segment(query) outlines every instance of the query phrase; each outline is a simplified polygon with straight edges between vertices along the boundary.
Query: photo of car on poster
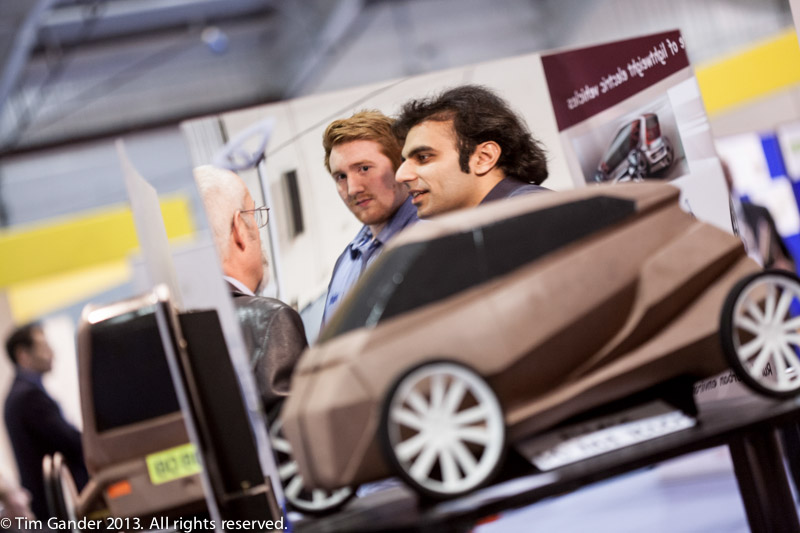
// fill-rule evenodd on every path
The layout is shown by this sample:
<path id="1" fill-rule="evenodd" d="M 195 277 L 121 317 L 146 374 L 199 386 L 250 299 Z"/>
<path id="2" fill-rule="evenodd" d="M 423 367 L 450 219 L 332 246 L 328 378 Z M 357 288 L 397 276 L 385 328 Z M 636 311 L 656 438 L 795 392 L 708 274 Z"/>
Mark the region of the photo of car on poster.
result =
<path id="1" fill-rule="evenodd" d="M 583 134 L 572 138 L 571 142 L 586 182 L 591 183 L 638 181 L 649 179 L 670 180 L 688 173 L 688 165 L 673 111 L 668 96 L 664 95 L 657 100 Z"/>
<path id="2" fill-rule="evenodd" d="M 683 195 L 680 203 L 686 211 L 727 231 L 731 231 L 728 195 L 699 87 L 686 54 L 686 43 L 679 30 L 675 30 L 572 50 L 561 50 L 542 55 L 541 60 L 564 159 L 574 186 L 580 187 L 602 183 L 649 182 L 668 182 L 680 188 Z"/>

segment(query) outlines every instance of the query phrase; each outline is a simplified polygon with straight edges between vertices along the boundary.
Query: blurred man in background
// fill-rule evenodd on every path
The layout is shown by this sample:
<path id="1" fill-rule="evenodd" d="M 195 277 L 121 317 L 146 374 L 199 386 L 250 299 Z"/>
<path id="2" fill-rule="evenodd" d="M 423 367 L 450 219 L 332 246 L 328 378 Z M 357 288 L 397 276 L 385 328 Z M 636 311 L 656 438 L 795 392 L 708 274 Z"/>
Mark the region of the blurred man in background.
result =
<path id="1" fill-rule="evenodd" d="M 734 231 L 741 239 L 749 256 L 755 260 L 765 268 L 781 269 L 796 272 L 796 264 L 791 254 L 779 233 L 773 218 L 766 207 L 749 202 L 743 202 L 734 191 L 733 178 L 729 165 L 725 161 L 721 161 L 723 172 L 728 189 L 731 206 L 731 215 Z"/>
<path id="2" fill-rule="evenodd" d="M 298 313 L 288 305 L 276 299 L 256 295 L 260 287 L 266 283 L 268 275 L 267 260 L 262 248 L 259 229 L 268 223 L 268 211 L 266 207 L 257 207 L 242 179 L 231 171 L 210 166 L 195 168 L 194 174 L 206 211 L 216 247 L 221 260 L 224 277 L 228 284 L 251 359 L 251 363 L 263 404 L 267 412 L 289 393 L 291 374 L 300 355 L 307 346 L 304 326 Z"/>
<path id="3" fill-rule="evenodd" d="M 336 262 L 328 289 L 322 321 L 323 325 L 328 321 L 344 297 L 367 267 L 381 252 L 388 241 L 401 230 L 417 220 L 415 209 L 411 204 L 407 188 L 395 181 L 395 172 L 401 162 L 401 144 L 392 132 L 393 120 L 377 111 L 362 111 L 349 118 L 335 121 L 328 126 L 323 136 L 326 169 L 331 173 L 341 199 L 357 219 L 364 224 L 356 236 L 347 246 Z"/>
<path id="4" fill-rule="evenodd" d="M 15 366 L 16 374 L 5 403 L 5 422 L 21 477 L 21 484 L 32 495 L 31 508 L 38 519 L 45 520 L 51 516 L 48 510 L 45 493 L 42 466 L 44 456 L 61 452 L 79 490 L 86 484 L 88 477 L 84 462 L 80 432 L 65 420 L 57 403 L 45 390 L 42 384 L 42 376 L 52 369 L 53 352 L 45 337 L 42 327 L 37 324 L 29 324 L 16 329 L 6 340 L 6 350 Z"/>
<path id="5" fill-rule="evenodd" d="M 472 207 L 494 200 L 546 190 L 539 186 L 548 176 L 546 157 L 543 147 L 531 134 L 521 118 L 500 98 L 487 88 L 474 85 L 465 85 L 448 90 L 433 98 L 410 101 L 403 106 L 394 126 L 394 132 L 404 143 L 402 150 L 403 164 L 397 169 L 396 180 L 407 185 L 419 218 L 427 218 L 458 209 Z"/>

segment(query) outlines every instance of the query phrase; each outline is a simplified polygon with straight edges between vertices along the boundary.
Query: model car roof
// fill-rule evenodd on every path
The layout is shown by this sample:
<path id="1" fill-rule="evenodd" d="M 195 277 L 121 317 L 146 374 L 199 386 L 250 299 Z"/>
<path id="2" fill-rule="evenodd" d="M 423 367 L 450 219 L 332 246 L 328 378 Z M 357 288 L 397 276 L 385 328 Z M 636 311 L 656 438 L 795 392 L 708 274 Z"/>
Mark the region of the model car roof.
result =
<path id="1" fill-rule="evenodd" d="M 677 201 L 681 191 L 672 185 L 660 183 L 628 183 L 626 184 L 599 184 L 566 191 L 535 193 L 481 205 L 477 208 L 461 210 L 445 214 L 417 224 L 405 230 L 391 242 L 390 247 L 394 248 L 416 242 L 426 241 L 453 234 L 465 232 L 516 216 L 592 198 L 605 197 L 634 201 L 636 212 L 643 212 L 663 204 Z"/>

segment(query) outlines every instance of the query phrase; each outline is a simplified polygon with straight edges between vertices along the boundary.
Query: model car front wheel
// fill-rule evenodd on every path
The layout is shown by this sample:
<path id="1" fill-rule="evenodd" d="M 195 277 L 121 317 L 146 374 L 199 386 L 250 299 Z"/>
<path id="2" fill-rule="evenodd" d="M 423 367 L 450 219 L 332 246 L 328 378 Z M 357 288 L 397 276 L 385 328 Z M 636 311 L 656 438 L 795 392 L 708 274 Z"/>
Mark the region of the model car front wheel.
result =
<path id="1" fill-rule="evenodd" d="M 276 458 L 278 473 L 284 492 L 287 501 L 292 508 L 302 513 L 313 515 L 323 515 L 335 512 L 351 500 L 355 495 L 355 491 L 350 487 L 345 487 L 331 491 L 320 489 L 311 489 L 306 487 L 296 461 L 293 456 L 290 443 L 285 437 L 282 430 L 283 425 L 277 408 L 270 417 L 269 430 L 270 441 Z"/>
<path id="2" fill-rule="evenodd" d="M 388 461 L 411 487 L 423 495 L 436 499 L 452 498 L 472 491 L 490 480 L 501 464 L 505 448 L 505 427 L 502 409 L 494 392 L 482 377 L 465 366 L 450 362 L 432 362 L 413 369 L 400 378 L 388 395 L 383 410 L 381 433 L 383 448 Z"/>
<path id="3" fill-rule="evenodd" d="M 794 396 L 800 391 L 800 280 L 795 275 L 780 271 L 767 271 L 748 276 L 736 284 L 726 299 L 721 318 L 721 330 L 723 351 L 729 363 L 742 381 L 756 391 L 769 396 L 782 398 Z"/>

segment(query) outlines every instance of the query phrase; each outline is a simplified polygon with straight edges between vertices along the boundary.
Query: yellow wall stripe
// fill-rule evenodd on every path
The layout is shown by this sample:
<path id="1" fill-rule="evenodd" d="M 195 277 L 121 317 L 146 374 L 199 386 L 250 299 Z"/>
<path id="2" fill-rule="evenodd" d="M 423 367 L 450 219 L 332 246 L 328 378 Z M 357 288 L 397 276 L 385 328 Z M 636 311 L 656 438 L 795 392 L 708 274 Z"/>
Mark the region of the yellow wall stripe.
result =
<path id="1" fill-rule="evenodd" d="M 104 264 L 17 284 L 7 290 L 7 297 L 13 318 L 16 324 L 26 323 L 40 317 L 96 295 L 127 282 L 131 276 L 131 268 L 128 260 L 120 260 Z"/>
<path id="2" fill-rule="evenodd" d="M 128 207 L 117 206 L 64 220 L 50 221 L 25 228 L 16 228 L 0 232 L 0 288 L 43 277 L 56 275 L 99 264 L 126 258 L 138 245 L 132 214 Z M 161 210 L 169 238 L 191 235 L 194 231 L 188 197 L 175 197 L 161 202 Z"/>
<path id="3" fill-rule="evenodd" d="M 797 32 L 793 28 L 751 49 L 724 59 L 701 65 L 695 69 L 696 75 L 708 114 L 712 115 L 775 91 L 800 83 L 800 49 Z"/>

